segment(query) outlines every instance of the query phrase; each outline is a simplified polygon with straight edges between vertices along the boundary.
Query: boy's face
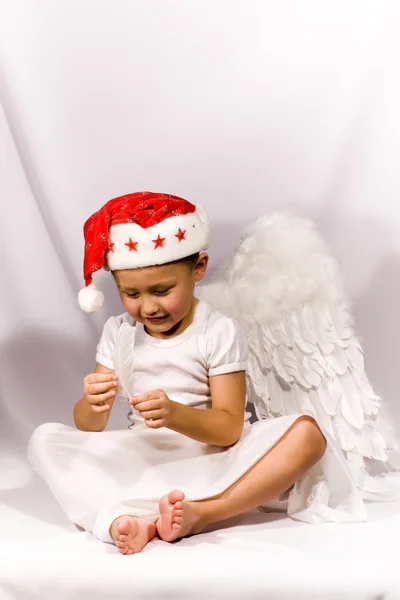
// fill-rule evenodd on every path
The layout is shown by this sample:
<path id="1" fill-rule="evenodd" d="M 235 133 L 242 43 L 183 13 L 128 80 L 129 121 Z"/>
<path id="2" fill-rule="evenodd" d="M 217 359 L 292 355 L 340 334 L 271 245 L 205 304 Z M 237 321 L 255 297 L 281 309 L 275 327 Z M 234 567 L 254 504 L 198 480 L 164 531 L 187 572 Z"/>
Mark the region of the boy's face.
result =
<path id="1" fill-rule="evenodd" d="M 125 310 L 136 320 L 144 324 L 149 334 L 161 338 L 179 334 L 191 323 L 194 295 L 194 284 L 202 279 L 206 271 L 208 260 L 207 254 L 202 253 L 195 267 L 183 263 L 114 271 L 113 273 Z"/>

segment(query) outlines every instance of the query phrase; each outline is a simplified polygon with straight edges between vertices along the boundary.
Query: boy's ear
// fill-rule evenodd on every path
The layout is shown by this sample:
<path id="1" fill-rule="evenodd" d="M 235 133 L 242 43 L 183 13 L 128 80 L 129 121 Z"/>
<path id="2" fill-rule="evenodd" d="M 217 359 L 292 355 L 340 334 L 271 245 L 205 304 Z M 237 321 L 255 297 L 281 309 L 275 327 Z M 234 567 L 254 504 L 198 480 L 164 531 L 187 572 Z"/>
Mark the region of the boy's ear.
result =
<path id="1" fill-rule="evenodd" d="M 203 252 L 200 255 L 194 270 L 194 282 L 198 282 L 202 280 L 206 272 L 208 264 L 209 257 L 207 253 Z"/>

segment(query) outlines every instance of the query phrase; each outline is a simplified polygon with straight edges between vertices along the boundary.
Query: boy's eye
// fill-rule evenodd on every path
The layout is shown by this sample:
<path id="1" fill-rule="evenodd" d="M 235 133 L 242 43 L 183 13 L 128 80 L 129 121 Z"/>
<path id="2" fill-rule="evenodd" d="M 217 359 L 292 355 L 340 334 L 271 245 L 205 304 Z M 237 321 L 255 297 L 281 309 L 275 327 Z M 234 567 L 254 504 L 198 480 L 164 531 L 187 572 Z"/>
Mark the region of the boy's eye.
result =
<path id="1" fill-rule="evenodd" d="M 156 289 L 151 292 L 155 295 L 160 295 L 160 296 L 168 294 L 171 288 L 159 288 L 161 289 Z M 140 296 L 139 292 L 124 292 L 126 296 L 127 297 L 131 299 L 135 299 L 139 297 Z"/>

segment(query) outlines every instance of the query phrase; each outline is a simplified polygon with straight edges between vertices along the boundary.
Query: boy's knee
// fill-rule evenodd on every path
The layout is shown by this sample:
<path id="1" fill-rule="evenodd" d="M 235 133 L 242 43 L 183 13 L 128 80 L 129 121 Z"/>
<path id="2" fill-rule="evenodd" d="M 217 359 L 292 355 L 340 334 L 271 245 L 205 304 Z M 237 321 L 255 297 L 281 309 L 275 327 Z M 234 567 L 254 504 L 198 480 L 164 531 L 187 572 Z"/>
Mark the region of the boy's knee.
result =
<path id="1" fill-rule="evenodd" d="M 318 424 L 314 418 L 310 416 L 301 416 L 296 423 L 301 432 L 307 447 L 314 456 L 316 461 L 323 457 L 327 444 L 326 439 Z"/>
<path id="2" fill-rule="evenodd" d="M 31 436 L 31 440 L 32 440 L 44 437 L 51 435 L 59 430 L 59 429 L 64 427 L 62 424 L 58 423 L 51 422 L 49 423 L 45 423 L 38 426 L 33 432 Z"/>
<path id="3" fill-rule="evenodd" d="M 62 425 L 58 423 L 44 423 L 36 428 L 33 432 L 29 441 L 28 448 L 28 459 L 32 467 L 34 468 L 37 461 L 38 454 L 40 454 L 47 441 Z"/>

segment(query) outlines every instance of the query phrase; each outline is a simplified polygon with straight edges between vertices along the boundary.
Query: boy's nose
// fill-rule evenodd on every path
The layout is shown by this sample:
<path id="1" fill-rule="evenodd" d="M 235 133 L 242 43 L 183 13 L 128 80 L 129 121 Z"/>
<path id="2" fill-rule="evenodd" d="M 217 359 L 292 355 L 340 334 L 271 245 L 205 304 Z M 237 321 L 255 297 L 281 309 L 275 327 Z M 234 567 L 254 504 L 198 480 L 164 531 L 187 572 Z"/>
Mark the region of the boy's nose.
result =
<path id="1" fill-rule="evenodd" d="M 152 300 L 150 299 L 145 299 L 142 304 L 141 311 L 144 317 L 151 317 L 157 313 L 158 311 L 158 307 L 156 303 Z"/>

